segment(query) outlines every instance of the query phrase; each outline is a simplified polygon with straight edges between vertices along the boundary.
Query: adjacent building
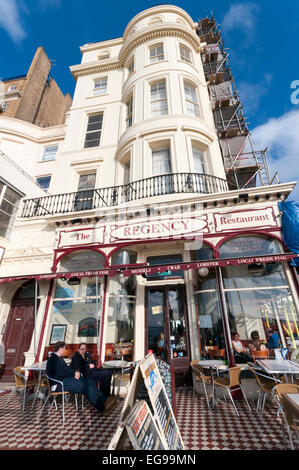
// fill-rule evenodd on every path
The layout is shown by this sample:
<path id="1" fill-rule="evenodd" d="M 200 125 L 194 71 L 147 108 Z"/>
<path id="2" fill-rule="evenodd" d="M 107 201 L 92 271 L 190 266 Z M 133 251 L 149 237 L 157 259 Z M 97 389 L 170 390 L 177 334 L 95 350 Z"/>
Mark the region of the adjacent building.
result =
<path id="1" fill-rule="evenodd" d="M 213 17 L 196 22 L 182 9 L 171 5 L 160 5 L 141 12 L 129 22 L 122 37 L 81 46 L 82 62 L 69 68 L 77 84 L 72 104 L 63 120 L 41 130 L 37 121 L 28 123 L 16 121 L 17 116 L 0 120 L 0 147 L 11 132 L 20 146 L 14 148 L 13 159 L 21 164 L 26 150 L 28 171 L 48 193 L 43 196 L 23 197 L 0 267 L 0 330 L 6 350 L 7 375 L 21 362 L 45 359 L 57 339 L 64 339 L 69 346 L 69 354 L 84 340 L 98 357 L 100 363 L 115 357 L 139 361 L 150 349 L 173 364 L 177 384 L 187 380 L 190 361 L 203 355 L 211 345 L 218 347 L 218 353 L 233 363 L 231 331 L 237 329 L 242 340 L 247 341 L 255 329 L 266 342 L 270 328 L 277 330 L 283 344 L 295 348 L 298 337 L 298 284 L 294 268 L 288 263 L 295 255 L 288 251 L 282 240 L 279 202 L 287 198 L 296 183 L 282 183 L 270 176 L 265 151 L 254 151 L 220 33 Z"/>

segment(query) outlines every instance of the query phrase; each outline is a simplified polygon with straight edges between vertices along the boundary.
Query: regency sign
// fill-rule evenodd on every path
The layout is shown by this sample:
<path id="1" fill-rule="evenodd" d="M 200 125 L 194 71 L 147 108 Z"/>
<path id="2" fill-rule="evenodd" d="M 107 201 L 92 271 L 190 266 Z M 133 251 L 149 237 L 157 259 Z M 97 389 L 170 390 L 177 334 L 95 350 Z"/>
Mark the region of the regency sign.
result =
<path id="1" fill-rule="evenodd" d="M 267 208 L 230 212 L 201 214 L 203 213 L 187 213 L 183 215 L 177 215 L 144 218 L 120 221 L 98 225 L 95 227 L 82 228 L 73 230 L 60 230 L 58 233 L 58 241 L 57 248 L 66 248 L 74 246 L 87 246 L 99 244 L 104 245 L 134 241 L 177 239 L 187 239 L 191 240 L 202 239 L 204 234 L 244 231 L 252 229 L 277 227 L 278 223 L 272 206 Z"/>
<path id="2" fill-rule="evenodd" d="M 59 231 L 58 248 L 63 248 L 76 245 L 110 244 L 116 242 L 126 242 L 139 240 L 168 239 L 182 239 L 180 238 L 194 239 L 202 236 L 203 232 L 208 231 L 207 215 L 189 215 L 182 217 L 150 218 L 131 221 L 122 221 L 118 223 L 110 223 L 94 228 L 88 228 L 68 231 L 64 230 Z"/>

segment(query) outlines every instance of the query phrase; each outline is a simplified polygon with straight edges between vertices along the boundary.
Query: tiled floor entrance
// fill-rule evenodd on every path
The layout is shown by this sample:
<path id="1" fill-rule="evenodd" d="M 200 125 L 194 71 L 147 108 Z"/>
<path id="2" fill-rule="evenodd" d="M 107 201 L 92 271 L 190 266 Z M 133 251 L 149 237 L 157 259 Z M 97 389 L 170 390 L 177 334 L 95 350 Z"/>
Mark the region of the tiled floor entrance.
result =
<path id="1" fill-rule="evenodd" d="M 3 405 L 8 396 L 7 392 L 1 392 L 0 397 L 0 450 L 9 449 L 22 449 L 101 450 L 106 449 L 116 429 L 119 414 L 123 405 L 123 401 L 119 401 L 109 416 L 99 416 L 94 408 L 85 401 L 85 408 L 76 412 L 73 402 L 68 403 L 66 407 L 66 422 L 63 428 L 59 412 L 52 408 L 50 414 L 44 413 L 40 419 L 37 418 L 41 403 L 37 403 L 33 411 L 29 402 L 26 406 L 24 414 L 22 414 L 20 403 L 15 397 L 3 411 Z M 191 388 L 177 390 L 177 420 L 186 448 L 192 450 L 283 450 L 283 440 L 280 419 L 276 417 L 276 407 L 267 403 L 263 418 L 260 412 L 256 412 L 254 406 L 251 414 L 246 407 L 245 401 L 237 401 L 240 417 L 236 415 L 231 404 L 227 402 L 221 401 L 217 410 L 208 410 L 205 399 L 196 395 L 193 400 Z"/>

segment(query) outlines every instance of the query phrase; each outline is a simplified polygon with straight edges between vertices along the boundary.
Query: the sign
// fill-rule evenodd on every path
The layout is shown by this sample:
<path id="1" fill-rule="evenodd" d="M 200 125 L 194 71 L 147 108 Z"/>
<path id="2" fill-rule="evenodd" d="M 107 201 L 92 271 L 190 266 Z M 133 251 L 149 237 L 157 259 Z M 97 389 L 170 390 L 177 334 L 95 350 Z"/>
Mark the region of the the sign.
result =
<path id="1" fill-rule="evenodd" d="M 169 239 L 193 238 L 202 237 L 203 231 L 208 231 L 207 215 L 192 213 L 188 213 L 181 217 L 171 215 L 157 218 L 141 218 L 134 221 L 130 220 L 104 224 L 100 226 L 74 230 L 60 230 L 58 233 L 58 239 L 57 248 L 65 248 L 73 246 L 87 246 L 97 244 L 107 244 L 140 240 Z"/>
<path id="2" fill-rule="evenodd" d="M 265 209 L 258 209 L 252 210 L 231 212 L 225 213 L 213 213 L 215 228 L 215 232 L 226 232 L 247 230 L 259 228 L 263 227 L 266 228 L 273 227 L 277 227 L 278 224 L 274 212 L 273 207 L 269 207 Z"/>
<path id="3" fill-rule="evenodd" d="M 165 361 L 156 358 L 156 361 L 166 392 L 169 400 L 172 405 L 172 407 L 175 411 L 176 406 L 175 395 L 175 390 L 174 379 L 173 370 L 171 364 Z"/>
<path id="4" fill-rule="evenodd" d="M 137 401 L 127 418 L 125 422 L 126 430 L 135 450 L 165 450 L 165 448 L 158 428 L 155 422 L 149 407 L 145 401 Z"/>
<path id="5" fill-rule="evenodd" d="M 148 391 L 149 397 L 154 411 L 154 415 L 156 419 L 161 432 L 164 437 L 167 444 L 167 448 L 171 450 L 182 450 L 184 446 L 176 421 L 173 411 L 164 386 L 155 358 L 153 354 L 150 354 L 139 364 L 143 377 L 145 385 Z"/>
<path id="6" fill-rule="evenodd" d="M 172 408 L 159 371 L 157 363 L 153 354 L 150 354 L 137 364 L 132 379 L 128 393 L 125 400 L 116 432 L 108 446 L 108 450 L 120 449 L 123 441 L 124 443 L 124 429 L 128 434 L 128 430 L 126 429 L 127 421 L 131 415 L 130 413 L 136 403 L 140 391 L 144 385 L 147 391 L 150 405 L 153 411 L 154 419 L 157 425 L 161 439 L 162 444 L 166 450 L 184 450 L 185 448 Z"/>

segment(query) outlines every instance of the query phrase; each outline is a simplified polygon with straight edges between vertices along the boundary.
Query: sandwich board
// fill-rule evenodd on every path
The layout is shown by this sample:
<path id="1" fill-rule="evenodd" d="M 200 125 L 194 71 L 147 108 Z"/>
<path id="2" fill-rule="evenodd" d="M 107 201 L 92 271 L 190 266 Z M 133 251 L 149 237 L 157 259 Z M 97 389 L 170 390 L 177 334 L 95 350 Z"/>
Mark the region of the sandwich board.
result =
<path id="1" fill-rule="evenodd" d="M 141 361 L 137 365 L 134 372 L 128 393 L 126 397 L 120 418 L 117 430 L 110 443 L 108 449 L 113 450 L 122 448 L 126 435 L 128 435 L 133 445 L 137 445 L 133 438 L 132 433 L 128 432 L 132 418 L 133 409 L 137 400 L 140 387 L 144 384 L 147 390 L 150 403 L 153 413 L 153 419 L 157 426 L 162 444 L 166 450 L 185 450 L 183 441 L 168 397 L 154 356 L 153 354 L 149 354 Z M 156 441 L 152 441 L 152 445 Z"/>

